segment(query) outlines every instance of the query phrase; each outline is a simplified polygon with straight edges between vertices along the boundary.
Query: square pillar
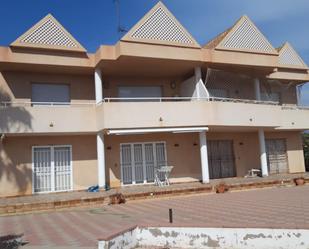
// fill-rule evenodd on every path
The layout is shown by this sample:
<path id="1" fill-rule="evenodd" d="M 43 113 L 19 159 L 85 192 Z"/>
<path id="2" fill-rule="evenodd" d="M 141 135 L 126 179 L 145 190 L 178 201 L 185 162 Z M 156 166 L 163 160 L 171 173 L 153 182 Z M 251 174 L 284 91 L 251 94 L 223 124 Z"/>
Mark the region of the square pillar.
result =
<path id="1" fill-rule="evenodd" d="M 195 85 L 196 97 L 199 99 L 201 96 L 199 84 L 202 79 L 201 67 L 200 69 L 200 67 L 195 67 L 194 71 L 195 75 L 194 74 L 195 78 Z"/>
<path id="2" fill-rule="evenodd" d="M 206 132 L 204 131 L 199 133 L 200 149 L 201 164 L 202 170 L 202 182 L 205 183 L 209 183 L 209 173 L 208 158 L 207 147 Z"/>
<path id="3" fill-rule="evenodd" d="M 96 67 L 94 75 L 95 81 L 95 92 L 96 102 L 97 104 L 101 102 L 103 99 L 103 91 L 102 78 L 101 71 L 98 67 L 97 69 Z"/>
<path id="4" fill-rule="evenodd" d="M 263 129 L 259 129 L 258 133 L 259 137 L 260 156 L 260 160 L 262 173 L 262 176 L 268 176 L 268 171 L 267 158 L 265 142 L 264 130 Z"/>
<path id="5" fill-rule="evenodd" d="M 104 140 L 104 136 L 103 132 L 98 132 L 97 135 L 97 156 L 98 174 L 98 184 L 100 188 L 104 188 L 106 187 L 105 168 L 105 155 Z"/>
<path id="6" fill-rule="evenodd" d="M 255 96 L 256 100 L 261 100 L 261 93 L 260 86 L 260 82 L 259 78 L 255 78 L 254 80 Z"/>

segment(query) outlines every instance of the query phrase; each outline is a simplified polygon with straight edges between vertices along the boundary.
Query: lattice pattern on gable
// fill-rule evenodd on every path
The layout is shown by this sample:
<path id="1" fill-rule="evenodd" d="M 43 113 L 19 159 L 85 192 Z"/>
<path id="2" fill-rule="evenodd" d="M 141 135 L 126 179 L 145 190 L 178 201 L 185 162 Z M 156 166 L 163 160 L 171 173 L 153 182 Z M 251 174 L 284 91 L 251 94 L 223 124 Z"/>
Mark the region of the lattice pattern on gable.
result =
<path id="1" fill-rule="evenodd" d="M 71 47 L 78 47 L 78 45 L 51 19 L 47 19 L 44 23 L 22 39 L 21 38 L 21 42 L 26 43 L 36 43 L 50 45 L 58 46 Z"/>
<path id="2" fill-rule="evenodd" d="M 49 14 L 25 33 L 21 36 L 14 42 L 10 46 L 34 47 L 69 50 L 77 51 L 81 51 L 85 52 L 85 50 L 71 35 L 51 14 Z"/>
<path id="3" fill-rule="evenodd" d="M 258 29 L 247 17 L 243 17 L 235 26 L 227 36 L 223 39 L 219 45 L 221 48 L 236 49 L 241 49 L 249 50 L 258 51 L 266 53 L 277 53 L 273 47 L 267 40 L 264 36 Z"/>
<path id="4" fill-rule="evenodd" d="M 166 8 L 164 4 L 158 1 L 158 4 L 153 7 L 121 40 L 124 41 L 132 41 L 163 44 L 169 45 L 171 44 L 189 47 L 201 47 L 195 40 L 187 31 L 177 20 L 170 11 Z"/>
<path id="5" fill-rule="evenodd" d="M 279 54 L 279 64 L 286 65 L 292 65 L 296 66 L 307 67 L 307 66 L 301 58 L 293 48 L 293 47 L 288 44 L 286 44 L 280 49 Z"/>

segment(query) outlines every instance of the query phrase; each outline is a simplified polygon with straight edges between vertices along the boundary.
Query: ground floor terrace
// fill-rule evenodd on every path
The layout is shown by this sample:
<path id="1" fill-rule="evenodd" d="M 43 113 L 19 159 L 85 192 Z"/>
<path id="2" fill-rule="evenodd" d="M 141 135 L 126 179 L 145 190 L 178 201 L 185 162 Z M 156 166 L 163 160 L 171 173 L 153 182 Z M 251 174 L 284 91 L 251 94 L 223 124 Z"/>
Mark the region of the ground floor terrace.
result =
<path id="1" fill-rule="evenodd" d="M 299 131 L 266 132 L 261 135 L 258 130 L 244 132 L 238 131 L 222 132 L 187 130 L 179 130 L 172 132 L 154 132 L 145 134 L 124 134 L 119 131 L 107 134 L 42 136 L 7 136 L 0 145 L 0 193 L 1 197 L 8 196 L 25 195 L 37 193 L 43 193 L 84 190 L 91 186 L 99 184 L 102 188 L 106 186 L 113 188 L 154 183 L 155 170 L 163 166 L 174 166 L 170 175 L 170 183 L 179 183 L 199 181 L 206 183 L 211 179 L 222 179 L 234 177 L 244 177 L 250 169 L 262 169 L 263 175 L 294 173 L 301 173 L 305 171 L 301 134 Z"/>
<path id="2" fill-rule="evenodd" d="M 0 217 L 0 235 L 24 233 L 24 237 L 29 243 L 25 248 L 37 249 L 42 248 L 97 248 L 97 239 L 107 239 L 137 225 L 141 227 L 155 226 L 190 227 L 231 228 L 250 228 L 309 229 L 309 219 L 307 214 L 309 211 L 308 186 L 300 186 L 296 187 L 285 187 L 225 193 L 226 194 L 203 194 L 147 200 L 132 201 L 125 204 L 100 207 L 91 207 L 76 209 L 70 209 L 54 212 L 49 212 Z M 173 224 L 169 223 L 168 209 L 173 208 Z"/>

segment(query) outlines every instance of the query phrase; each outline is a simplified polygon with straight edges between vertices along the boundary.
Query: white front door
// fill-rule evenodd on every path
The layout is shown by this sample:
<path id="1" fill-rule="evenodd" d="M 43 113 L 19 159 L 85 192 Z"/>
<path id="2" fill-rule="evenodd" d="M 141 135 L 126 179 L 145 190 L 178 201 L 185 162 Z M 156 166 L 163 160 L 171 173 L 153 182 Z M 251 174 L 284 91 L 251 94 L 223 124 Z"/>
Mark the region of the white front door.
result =
<path id="1" fill-rule="evenodd" d="M 155 169 L 167 165 L 166 156 L 166 151 L 165 142 L 151 142 L 147 143 L 139 143 L 121 144 L 120 147 L 121 171 L 121 179 L 123 184 L 134 184 L 149 183 L 154 182 L 154 173 Z"/>
<path id="2" fill-rule="evenodd" d="M 67 191 L 72 189 L 72 165 L 71 146 L 64 145 L 62 146 L 34 146 L 32 150 L 33 158 L 33 193 L 52 192 Z"/>

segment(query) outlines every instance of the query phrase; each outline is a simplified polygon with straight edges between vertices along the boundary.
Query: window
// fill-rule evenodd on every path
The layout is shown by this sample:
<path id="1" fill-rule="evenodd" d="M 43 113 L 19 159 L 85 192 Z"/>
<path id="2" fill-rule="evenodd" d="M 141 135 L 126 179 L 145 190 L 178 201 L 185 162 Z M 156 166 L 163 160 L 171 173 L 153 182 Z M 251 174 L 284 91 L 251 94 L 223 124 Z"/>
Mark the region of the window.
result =
<path id="1" fill-rule="evenodd" d="M 266 101 L 280 102 L 280 93 L 274 92 L 275 93 L 270 93 L 262 92 L 261 95 L 261 100 Z"/>
<path id="2" fill-rule="evenodd" d="M 211 97 L 224 98 L 228 98 L 228 93 L 226 89 L 212 88 L 208 88 L 208 92 L 209 91 Z"/>
<path id="3" fill-rule="evenodd" d="M 121 98 L 158 98 L 162 97 L 162 90 L 161 86 L 120 86 L 122 87 L 118 87 L 118 97 Z"/>
<path id="4" fill-rule="evenodd" d="M 70 92 L 69 85 L 65 84 L 49 84 L 33 83 L 32 86 L 32 98 L 31 100 L 33 104 L 40 105 L 49 104 L 51 103 L 61 105 L 70 103 Z"/>

